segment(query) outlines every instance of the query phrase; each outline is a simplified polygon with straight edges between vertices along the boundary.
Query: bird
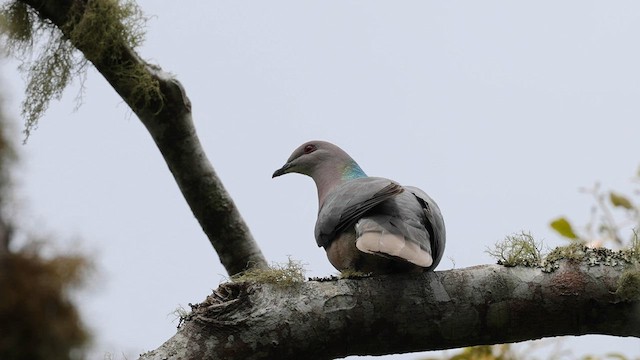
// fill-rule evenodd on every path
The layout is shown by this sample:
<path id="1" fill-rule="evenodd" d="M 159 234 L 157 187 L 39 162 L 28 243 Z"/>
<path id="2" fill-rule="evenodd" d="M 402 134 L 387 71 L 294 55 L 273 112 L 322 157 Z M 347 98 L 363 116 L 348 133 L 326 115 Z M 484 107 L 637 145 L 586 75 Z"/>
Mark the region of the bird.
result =
<path id="1" fill-rule="evenodd" d="M 339 147 L 327 141 L 311 140 L 296 148 L 283 166 L 273 173 L 272 178 L 291 173 L 298 173 L 311 177 L 316 185 L 318 196 L 318 215 L 314 232 L 317 245 L 325 249 L 329 262 L 342 273 L 387 274 L 411 272 L 421 272 L 435 269 L 442 257 L 446 241 L 445 227 L 441 212 L 435 201 L 423 191 L 413 186 L 403 186 L 392 180 L 380 177 L 369 177 L 351 156 Z"/>

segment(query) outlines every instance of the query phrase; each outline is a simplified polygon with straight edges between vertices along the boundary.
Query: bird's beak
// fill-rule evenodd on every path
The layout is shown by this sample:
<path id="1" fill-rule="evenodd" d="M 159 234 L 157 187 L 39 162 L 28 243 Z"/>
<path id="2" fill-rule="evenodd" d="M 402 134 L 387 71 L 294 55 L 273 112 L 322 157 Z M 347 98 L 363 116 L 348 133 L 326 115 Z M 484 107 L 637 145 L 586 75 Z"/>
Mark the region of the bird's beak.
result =
<path id="1" fill-rule="evenodd" d="M 292 166 L 290 162 L 289 162 L 285 164 L 280 168 L 273 173 L 272 178 L 274 178 L 285 174 L 288 173 L 288 169 Z"/>

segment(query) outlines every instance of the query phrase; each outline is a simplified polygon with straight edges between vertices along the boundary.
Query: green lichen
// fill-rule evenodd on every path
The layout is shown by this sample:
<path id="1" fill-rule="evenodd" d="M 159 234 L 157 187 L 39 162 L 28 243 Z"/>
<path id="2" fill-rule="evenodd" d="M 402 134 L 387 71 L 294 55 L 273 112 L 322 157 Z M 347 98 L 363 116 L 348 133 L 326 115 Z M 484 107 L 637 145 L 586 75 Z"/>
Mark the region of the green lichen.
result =
<path id="1" fill-rule="evenodd" d="M 624 272 L 619 279 L 617 283 L 617 288 L 615 292 L 619 299 L 623 301 L 633 301 L 640 300 L 640 270 L 637 266 L 634 269 L 630 269 Z"/>
<path id="2" fill-rule="evenodd" d="M 12 1 L 0 10 L 0 31 L 11 40 L 10 44 L 19 47 L 29 45 L 32 40 L 34 31 L 37 31 L 37 27 L 34 28 L 35 18 L 36 16 L 30 7 L 21 2 L 16 1 Z"/>
<path id="3" fill-rule="evenodd" d="M 341 271 L 338 275 L 340 279 L 360 279 L 367 278 L 372 276 L 372 273 L 368 273 L 360 271 L 352 270 L 349 269 Z"/>
<path id="4" fill-rule="evenodd" d="M 141 11 L 134 1 L 102 0 L 90 0 L 85 5 L 81 2 L 76 2 L 70 11 L 72 15 L 70 21 L 65 25 L 64 30 L 69 36 L 73 44 L 82 51 L 86 58 L 92 61 L 98 61 L 109 58 L 113 61 L 121 56 L 116 50 L 123 44 L 134 49 L 143 43 L 144 37 L 144 27 L 146 20 Z"/>
<path id="5" fill-rule="evenodd" d="M 540 264 L 540 266 L 544 272 L 552 272 L 556 270 L 559 266 L 559 261 L 562 260 L 574 261 L 575 262 L 582 260 L 588 248 L 581 243 L 576 241 L 569 244 L 571 245 L 557 247 L 550 252 L 545 256 Z"/>
<path id="6" fill-rule="evenodd" d="M 133 64 L 123 65 L 118 71 L 118 76 L 123 83 L 125 88 L 129 89 L 128 102 L 133 110 L 146 109 L 154 114 L 158 114 L 164 107 L 164 97 L 161 91 L 159 81 L 145 67 L 137 63 Z"/>
<path id="7" fill-rule="evenodd" d="M 139 63 L 120 63 L 121 58 L 127 47 L 134 49 L 143 43 L 144 37 L 144 27 L 147 19 L 133 0 L 122 1 L 112 0 L 94 0 L 88 2 L 84 9 L 79 8 L 70 10 L 76 16 L 64 27 L 75 47 L 81 50 L 86 59 L 94 63 L 105 62 L 110 64 L 110 69 L 123 84 L 124 88 L 128 89 L 127 99 L 129 104 L 136 110 L 147 107 L 152 103 L 157 102 L 156 113 L 162 109 L 163 101 L 158 80 L 154 78 L 145 66 Z"/>
<path id="8" fill-rule="evenodd" d="M 255 268 L 251 268 L 239 274 L 233 276 L 232 279 L 235 282 L 245 282 L 268 283 L 284 287 L 290 287 L 304 282 L 305 277 L 304 275 L 305 271 L 302 263 L 289 258 L 287 263 L 283 264 L 275 263 L 266 269 Z"/>
<path id="9" fill-rule="evenodd" d="M 495 244 L 495 249 L 486 251 L 497 260 L 498 264 L 509 267 L 516 266 L 536 267 L 541 268 L 543 272 L 552 272 L 559 268 L 561 260 L 577 263 L 585 263 L 590 266 L 628 266 L 640 263 L 640 241 L 636 235 L 629 248 L 616 251 L 605 248 L 592 248 L 579 241 L 574 241 L 566 246 L 557 247 L 545 255 L 541 252 L 542 244 L 535 241 L 529 233 L 521 233 L 508 236 L 502 241 Z"/>
<path id="10" fill-rule="evenodd" d="M 560 260 L 567 260 L 575 262 L 583 262 L 590 266 L 598 266 L 602 265 L 609 266 L 616 266 L 620 265 L 625 266 L 640 262 L 640 257 L 633 247 L 616 251 L 606 248 L 594 248 L 588 247 L 579 242 L 575 242 L 567 246 L 558 247 L 549 253 L 544 259 L 541 266 L 544 272 L 551 272 L 558 268 Z"/>
<path id="11" fill-rule="evenodd" d="M 530 233 L 521 232 L 519 233 L 507 236 L 504 240 L 496 243 L 493 250 L 490 249 L 486 251 L 492 256 L 497 259 L 498 264 L 503 265 L 508 267 L 519 266 L 535 267 L 539 265 L 542 257 L 541 252 L 541 243 L 536 242 Z"/>
<path id="12" fill-rule="evenodd" d="M 36 10 L 18 1 L 11 1 L 0 9 L 0 27 L 4 48 L 23 62 L 19 68 L 26 76 L 27 80 L 25 99 L 22 104 L 22 114 L 25 120 L 25 141 L 37 126 L 38 122 L 53 99 L 59 100 L 67 86 L 75 79 L 82 81 L 85 77 L 88 61 L 95 63 L 118 59 L 126 48 L 135 48 L 141 44 L 144 38 L 144 27 L 147 20 L 133 0 L 90 0 L 86 2 L 76 1 L 70 10 L 69 21 L 59 28 L 50 21 L 39 16 Z M 126 83 L 130 80 L 132 98 L 128 99 L 129 104 L 149 104 L 151 98 L 158 99 L 159 83 L 141 69 L 142 65 L 113 62 L 111 70 Z M 76 49 L 82 50 L 83 57 Z"/>

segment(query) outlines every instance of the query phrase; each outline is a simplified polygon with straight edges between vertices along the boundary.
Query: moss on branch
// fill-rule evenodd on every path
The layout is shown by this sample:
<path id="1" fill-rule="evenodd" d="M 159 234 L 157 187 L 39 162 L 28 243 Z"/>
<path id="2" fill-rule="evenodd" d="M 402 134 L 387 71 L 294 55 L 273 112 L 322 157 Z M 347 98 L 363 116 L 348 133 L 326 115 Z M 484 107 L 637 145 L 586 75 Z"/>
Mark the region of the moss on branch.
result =
<path id="1" fill-rule="evenodd" d="M 618 266 L 618 265 L 631 267 L 636 266 L 640 263 L 640 240 L 635 238 L 630 247 L 616 251 L 607 248 L 599 247 L 595 248 L 586 246 L 582 242 L 575 241 L 566 246 L 557 247 L 546 254 L 541 252 L 542 244 L 535 241 L 531 235 L 525 232 L 508 236 L 503 241 L 496 243 L 494 249 L 486 250 L 490 255 L 497 259 L 497 263 L 508 267 L 515 266 L 537 267 L 546 272 L 554 272 L 559 266 L 559 261 L 564 260 L 575 262 L 583 262 L 591 266 Z"/>
<path id="2" fill-rule="evenodd" d="M 88 62 L 99 63 L 108 63 L 112 72 L 130 88 L 128 99 L 129 104 L 147 105 L 153 101 L 162 100 L 158 81 L 147 70 L 143 64 L 120 61 L 124 51 L 138 47 L 144 40 L 144 29 L 147 19 L 133 0 L 99 0 L 75 1 L 71 7 L 65 24 L 60 26 L 38 15 L 37 11 L 22 2 L 13 0 L 6 4 L 0 11 L 0 29 L 5 47 L 12 54 L 22 62 L 19 68 L 26 76 L 27 85 L 22 106 L 22 114 L 25 120 L 25 141 L 37 125 L 52 100 L 59 100 L 67 87 L 74 79 L 85 79 Z"/>
<path id="3" fill-rule="evenodd" d="M 303 264 L 300 262 L 289 258 L 287 262 L 283 264 L 275 263 L 265 269 L 256 267 L 253 267 L 232 277 L 233 282 L 245 282 L 268 283 L 278 285 L 276 286 L 289 287 L 304 282 L 305 278 L 305 272 Z"/>

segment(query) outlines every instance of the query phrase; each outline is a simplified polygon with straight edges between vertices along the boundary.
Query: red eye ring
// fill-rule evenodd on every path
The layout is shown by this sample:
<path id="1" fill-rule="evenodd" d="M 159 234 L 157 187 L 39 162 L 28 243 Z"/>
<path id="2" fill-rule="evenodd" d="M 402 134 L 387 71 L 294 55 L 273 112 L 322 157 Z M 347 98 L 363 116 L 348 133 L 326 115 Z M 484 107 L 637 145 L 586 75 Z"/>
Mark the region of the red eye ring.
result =
<path id="1" fill-rule="evenodd" d="M 317 148 L 316 146 L 312 144 L 309 144 L 304 147 L 304 153 L 307 154 L 314 152 Z"/>

